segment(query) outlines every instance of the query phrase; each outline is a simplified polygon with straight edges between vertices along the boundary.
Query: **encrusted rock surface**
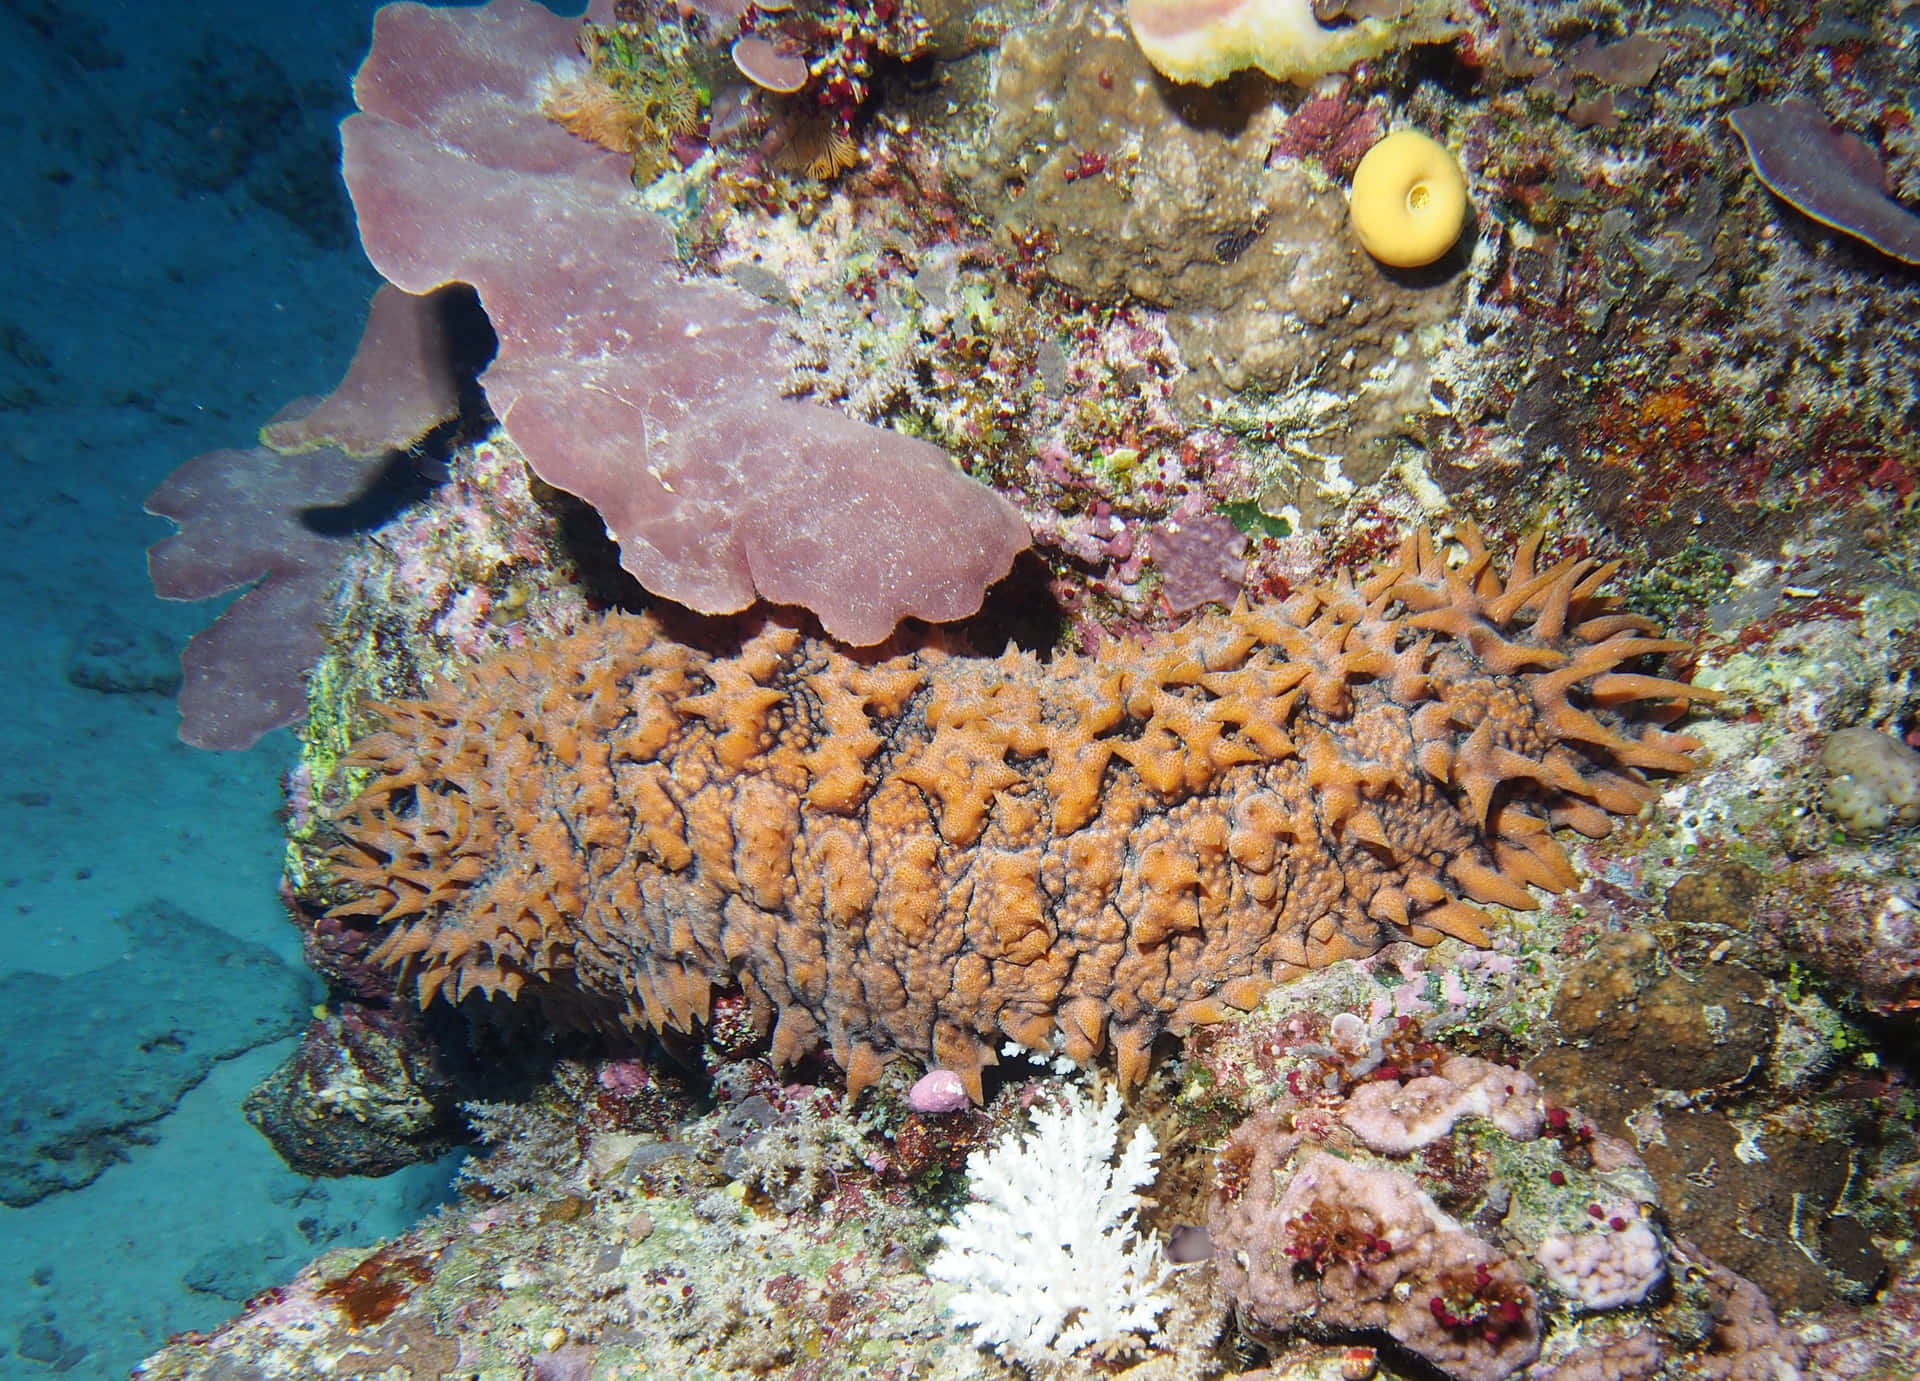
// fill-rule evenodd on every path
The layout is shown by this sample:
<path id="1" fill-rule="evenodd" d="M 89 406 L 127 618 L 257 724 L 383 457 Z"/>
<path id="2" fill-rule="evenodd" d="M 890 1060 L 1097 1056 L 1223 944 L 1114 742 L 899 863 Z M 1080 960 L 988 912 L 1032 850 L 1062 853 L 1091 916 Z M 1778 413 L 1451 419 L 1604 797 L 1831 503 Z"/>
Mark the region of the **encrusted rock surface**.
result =
<path id="1" fill-rule="evenodd" d="M 317 1018 L 303 1035 L 300 1049 L 249 1094 L 242 1107 L 248 1119 L 272 1144 L 289 1166 L 307 1175 L 381 1175 L 445 1153 L 452 1145 L 446 1124 L 452 1097 L 452 1081 L 435 1065 L 429 1044 L 398 1014 L 351 1004 Z"/>
<path id="2" fill-rule="evenodd" d="M 1356 483 L 1376 477 L 1384 460 L 1369 445 L 1427 406 L 1427 374 L 1415 335 L 1454 312 L 1460 294 L 1445 278 L 1392 276 L 1367 256 L 1348 227 L 1345 196 L 1304 161 L 1273 152 L 1287 143 L 1288 112 L 1273 84 L 1252 78 L 1216 88 L 1172 87 L 1153 72 L 1110 4 L 1075 0 L 1007 39 L 997 60 L 992 127 L 979 157 L 974 183 L 1008 229 L 1046 240 L 1045 271 L 1076 292 L 1101 301 L 1133 296 L 1167 310 L 1167 324 L 1203 393 L 1216 397 L 1252 386 L 1273 389 L 1309 384 L 1347 401 L 1350 412 L 1342 448 Z"/>
<path id="3" fill-rule="evenodd" d="M 1641 931 L 1602 937 L 1590 957 L 1568 971 L 1552 1012 L 1564 1038 L 1594 1051 L 1614 1069 L 1640 1081 L 1644 1089 L 1678 1088 L 1698 1092 L 1738 1084 L 1765 1066 L 1778 1024 L 1765 984 L 1752 970 L 1733 964 L 1710 964 L 1687 974 L 1670 969 L 1651 936 Z"/>

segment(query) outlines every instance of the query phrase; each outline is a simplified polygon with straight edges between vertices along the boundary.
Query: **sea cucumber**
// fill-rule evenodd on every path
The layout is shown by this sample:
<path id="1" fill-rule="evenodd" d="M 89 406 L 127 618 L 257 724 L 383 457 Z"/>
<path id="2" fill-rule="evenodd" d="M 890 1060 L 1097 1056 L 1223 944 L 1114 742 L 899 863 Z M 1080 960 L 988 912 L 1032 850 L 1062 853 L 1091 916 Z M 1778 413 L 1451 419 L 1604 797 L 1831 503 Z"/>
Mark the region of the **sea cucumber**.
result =
<path id="1" fill-rule="evenodd" d="M 1090 1060 L 1110 1041 L 1123 1084 L 1145 1077 L 1156 1038 L 1255 1005 L 1274 982 L 1402 940 L 1488 942 L 1485 902 L 1523 910 L 1578 881 L 1552 830 L 1564 826 L 1596 838 L 1653 799 L 1643 771 L 1685 772 L 1697 742 L 1661 728 L 1707 692 L 1633 667 L 1685 647 L 1596 592 L 1614 569 L 1580 557 L 1537 569 L 1539 538 L 1522 543 L 1504 580 L 1473 531 L 1456 565 L 1422 533 L 1372 576 L 1300 591 L 1283 602 L 1204 615 L 1154 643 L 1111 645 L 1090 656 L 972 658 L 929 647 L 889 656 L 855 654 L 767 618 L 731 657 L 673 641 L 653 618 L 617 615 L 556 643 L 488 657 L 417 701 L 382 707 L 388 727 L 361 742 L 351 762 L 374 776 L 340 816 L 335 875 L 352 893 L 335 911 L 391 927 L 376 954 L 414 984 L 419 998 L 536 997 L 565 1020 L 695 1029 L 717 989 L 744 989 L 785 1064 L 826 1043 L 856 1093 L 898 1054 L 959 1073 L 976 1099 L 1000 1037 Z"/>

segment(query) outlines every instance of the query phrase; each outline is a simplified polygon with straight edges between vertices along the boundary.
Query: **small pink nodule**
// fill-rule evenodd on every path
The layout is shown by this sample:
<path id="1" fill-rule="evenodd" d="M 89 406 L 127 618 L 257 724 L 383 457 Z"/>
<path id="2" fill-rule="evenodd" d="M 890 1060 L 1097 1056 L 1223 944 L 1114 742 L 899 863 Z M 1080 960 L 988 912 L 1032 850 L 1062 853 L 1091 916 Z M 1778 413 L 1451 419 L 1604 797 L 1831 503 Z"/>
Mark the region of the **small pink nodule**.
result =
<path id="1" fill-rule="evenodd" d="M 908 1094 L 908 1104 L 913 1111 L 925 1114 L 944 1114 L 963 1110 L 970 1106 L 970 1099 L 959 1075 L 949 1070 L 937 1069 L 924 1075 L 913 1085 Z"/>

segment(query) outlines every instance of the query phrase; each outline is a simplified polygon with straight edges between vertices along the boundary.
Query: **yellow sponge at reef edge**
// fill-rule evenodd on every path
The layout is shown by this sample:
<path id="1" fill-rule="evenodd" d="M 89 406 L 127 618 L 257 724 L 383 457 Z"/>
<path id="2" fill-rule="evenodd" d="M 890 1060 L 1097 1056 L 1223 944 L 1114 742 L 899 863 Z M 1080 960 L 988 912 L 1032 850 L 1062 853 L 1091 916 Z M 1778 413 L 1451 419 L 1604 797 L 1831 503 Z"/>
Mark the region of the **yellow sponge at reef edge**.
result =
<path id="1" fill-rule="evenodd" d="M 1397 268 L 1428 265 L 1443 256 L 1457 241 L 1464 225 L 1468 203 L 1465 179 L 1456 158 L 1442 145 L 1419 130 L 1401 130 L 1387 136 L 1367 151 L 1355 170 L 1349 204 L 1352 223 L 1364 249 L 1378 261 Z"/>

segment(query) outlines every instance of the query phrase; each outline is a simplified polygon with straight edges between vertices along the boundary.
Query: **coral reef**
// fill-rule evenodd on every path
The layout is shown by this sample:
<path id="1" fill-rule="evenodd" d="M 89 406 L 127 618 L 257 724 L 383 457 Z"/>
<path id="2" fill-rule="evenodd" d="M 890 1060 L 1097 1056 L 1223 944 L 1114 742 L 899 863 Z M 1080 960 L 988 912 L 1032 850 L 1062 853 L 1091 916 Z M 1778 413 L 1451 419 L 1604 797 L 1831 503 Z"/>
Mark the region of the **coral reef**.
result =
<path id="1" fill-rule="evenodd" d="M 775 1058 L 790 1063 L 824 1039 L 858 1090 L 897 1052 L 960 1072 L 975 1097 L 999 1035 L 1087 1060 L 1111 1038 L 1123 1081 L 1144 1077 L 1155 1037 L 1253 1005 L 1270 982 L 1401 940 L 1488 942 L 1486 902 L 1525 910 L 1576 880 L 1553 826 L 1598 836 L 1652 798 L 1641 770 L 1686 771 L 1693 740 L 1632 720 L 1639 703 L 1664 720 L 1700 691 L 1634 669 L 1649 655 L 1683 650 L 1595 593 L 1608 572 L 1578 557 L 1542 567 L 1529 540 L 1503 580 L 1473 533 L 1459 570 L 1423 535 L 1367 580 L 1300 592 L 1285 603 L 1197 621 L 1163 644 L 1041 664 L 1025 654 L 985 662 L 925 652 L 861 661 L 771 622 L 725 660 L 672 640 L 652 621 L 615 618 L 556 644 L 485 660 L 423 701 L 393 706 L 351 760 L 372 782 L 340 815 L 336 874 L 352 891 L 333 911 L 391 927 L 378 956 L 406 972 L 422 1000 L 523 992 L 573 1016 L 686 1029 L 708 1018 L 712 989 L 739 981 L 774 1028 Z"/>
<path id="2" fill-rule="evenodd" d="M 1724 959 L 1672 965 L 1645 930 L 1598 937 L 1589 956 L 1566 968 L 1551 1011 L 1561 1044 L 1530 1061 L 1529 1069 L 1584 1109 L 1597 1131 L 1632 1140 L 1657 1183 L 1667 1224 L 1761 1287 L 1781 1306 L 1813 1307 L 1877 1278 L 1885 1266 L 1858 1233 L 1846 1187 L 1856 1173 L 1871 1178 L 1878 1157 L 1854 1099 L 1811 1096 L 1788 1067 L 1797 1059 L 1833 1063 L 1832 1045 L 1846 1043 L 1845 1027 L 1829 1016 L 1827 1032 L 1795 1029 L 1824 1018 L 1772 989 L 1756 970 Z M 1793 1055 L 1801 1041 L 1819 1041 L 1813 1055 Z"/>
<path id="3" fill-rule="evenodd" d="M 1750 969 L 1737 964 L 1705 963 L 1681 972 L 1667 966 L 1655 940 L 1645 931 L 1599 937 L 1591 956 L 1570 967 L 1560 983 L 1553 1011 L 1554 1023 L 1567 1041 L 1599 1054 L 1616 1076 L 1636 1076 L 1650 1087 L 1683 1087 L 1696 1093 L 1736 1085 L 1764 1067 L 1776 1035 L 1777 1016 L 1765 983 Z"/>
<path id="4" fill-rule="evenodd" d="M 1768 926 L 1772 946 L 1821 973 L 1845 1001 L 1877 1016 L 1899 1016 L 1920 1010 L 1920 865 L 1907 857 L 1891 865 L 1858 856 L 1800 864 L 1777 878 L 1753 910 L 1753 924 Z"/>
<path id="5" fill-rule="evenodd" d="M 646 15 L 643 22 L 582 26 L 578 40 L 585 65 L 555 64 L 541 89 L 540 112 L 572 133 L 614 153 L 632 156 L 631 176 L 637 184 L 647 183 L 674 165 L 678 141 L 692 139 L 700 129 L 709 98 L 695 66 L 696 42 L 686 29 L 657 13 Z"/>
<path id="6" fill-rule="evenodd" d="M 727 1113 L 680 1121 L 678 1140 L 615 1130 L 599 1122 L 577 1134 L 592 1105 L 553 1087 L 542 1106 L 514 1111 L 488 1104 L 474 1113 L 493 1143 L 466 1181 L 464 1202 L 374 1252 L 332 1253 L 254 1302 L 249 1317 L 211 1336 L 186 1336 L 139 1370 L 149 1381 L 220 1374 L 447 1376 L 456 1363 L 485 1375 L 580 1376 L 590 1367 L 638 1372 L 665 1367 L 689 1377 L 745 1377 L 790 1372 L 830 1355 L 873 1377 L 956 1375 L 954 1361 L 971 1352 L 942 1321 L 917 1258 L 927 1231 L 897 1186 L 881 1186 L 866 1169 L 841 1176 L 841 1191 L 793 1213 L 778 1211 L 722 1166 L 728 1152 Z"/>
<path id="7" fill-rule="evenodd" d="M 865 1378 L 869 1381 L 1009 1381 L 1028 1372 L 977 1347 L 946 1310 L 955 1291 L 927 1276 L 942 1208 L 921 1193 L 922 1171 L 906 1167 L 911 1117 L 900 1123 L 897 1082 L 874 1117 L 853 1118 L 832 1091 L 780 1083 L 762 1061 L 745 1061 L 714 1088 L 715 1107 L 667 1103 L 660 1121 L 628 1122 L 614 1093 L 633 1077 L 632 1061 L 606 1061 L 595 1067 L 563 1063 L 519 1104 L 483 1103 L 468 1110 L 487 1147 L 467 1165 L 457 1202 L 379 1250 L 335 1251 L 251 1302 L 244 1316 L 214 1333 L 181 1336 L 138 1370 L 145 1381 L 227 1375 L 444 1375 L 454 1362 L 479 1374 L 549 1378 L 670 1372 L 700 1381 L 745 1381 L 756 1376 Z M 1168 1272 L 1145 1315 L 1159 1327 L 1132 1355 L 1050 1352 L 1041 1371 L 1062 1381 L 1094 1381 L 1126 1363 L 1177 1377 L 1219 1371 L 1211 1350 L 1222 1319 L 1199 1271 Z M 1090 1173 L 1105 1101 L 1032 1088 L 1036 1128 L 1057 1114 L 1067 1119 L 1057 1150 Z M 1025 1128 L 1024 1094 L 1010 1089 L 971 1134 L 947 1140 L 964 1151 Z M 1152 1170 L 1137 1149 L 1104 1195 L 1115 1217 L 1131 1213 L 1133 1179 Z"/>
<path id="8" fill-rule="evenodd" d="M 1758 1288 L 1684 1239 L 1670 1239 L 1660 1223 L 1664 1193 L 1629 1144 L 1594 1130 L 1579 1112 L 1553 1105 L 1520 1070 L 1457 1055 L 1405 1085 L 1385 1070 L 1347 1092 L 1324 1089 L 1280 1093 L 1233 1131 L 1215 1158 L 1208 1215 L 1215 1265 L 1245 1333 L 1275 1350 L 1275 1374 L 1322 1374 L 1282 1371 L 1281 1360 L 1301 1361 L 1300 1333 L 1323 1339 L 1388 1338 L 1439 1375 L 1462 1381 L 1496 1381 L 1507 1376 L 1777 1376 L 1802 1363 L 1807 1349 L 1778 1319 Z M 1501 1089 L 1520 1118 L 1472 1112 L 1443 1127 L 1427 1121 L 1425 1107 L 1435 1100 L 1474 1103 L 1473 1090 Z M 1386 1127 L 1401 1108 L 1399 1129 L 1363 1142 L 1354 1127 Z M 1379 1089 L 1387 1094 L 1362 1110 L 1356 1105 Z"/>
<path id="9" fill-rule="evenodd" d="M 918 4 L 892 0 L 851 0 L 835 5 L 750 6 L 741 17 L 740 34 L 729 50 L 734 64 L 754 85 L 775 96 L 767 103 L 768 127 L 756 155 L 772 166 L 824 181 L 852 168 L 860 161 L 857 124 L 867 113 L 884 71 L 924 56 L 936 41 L 934 29 Z"/>
<path id="10" fill-rule="evenodd" d="M 378 1253 L 330 1256 L 220 1332 L 169 1347 L 149 1373 L 966 1378 L 1886 1378 L 1920 1359 L 1920 1152 L 1912 1048 L 1920 997 L 1920 862 L 1908 759 L 1920 733 L 1920 281 L 1844 228 L 1920 195 L 1920 9 L 1482 0 L 1450 15 L 1404 0 L 1141 0 L 1054 0 L 618 0 L 574 23 L 504 0 L 481 9 L 384 11 L 347 152 L 369 250 L 406 288 L 474 278 L 504 350 L 484 383 L 505 427 L 415 463 L 433 482 L 330 565 L 301 763 L 289 777 L 288 909 L 330 994 L 297 1053 L 249 1099 L 249 1114 L 304 1171 L 378 1169 L 473 1138 L 457 1206 Z M 1359 161 L 1390 130 L 1422 129 L 1456 156 L 1473 214 L 1460 244 L 1426 269 L 1382 267 L 1346 218 Z M 1308 86 L 1247 69 L 1205 88 L 1166 79 L 1147 51 L 1174 23 L 1277 17 L 1334 72 Z M 900 585 L 853 621 L 832 600 L 891 571 L 970 610 L 1030 531 L 1035 549 L 964 628 L 899 627 Z M 813 611 L 701 620 L 659 596 L 730 610 L 769 594 L 757 541 L 792 556 Z M 817 440 L 885 461 L 860 508 Z M 232 528 L 270 552 L 287 534 L 231 503 Z M 40 343 L 7 325 L 0 344 L 31 371 Z M 1118 1092 L 1073 1082 L 1111 1051 Z M 58 1363 L 66 1344 L 49 1331 L 15 1350 Z"/>
<path id="11" fill-rule="evenodd" d="M 992 122 L 984 137 L 976 179 L 981 199 L 1014 234 L 1045 238 L 1044 272 L 1077 293 L 1104 301 L 1127 294 L 1167 311 L 1166 322 L 1186 361 L 1215 396 L 1249 387 L 1310 388 L 1340 396 L 1357 415 L 1384 414 L 1361 433 L 1388 429 L 1424 403 L 1425 382 L 1416 343 L 1419 330 L 1448 316 L 1456 293 L 1446 282 L 1395 281 L 1367 256 L 1346 227 L 1345 203 L 1299 159 L 1267 157 L 1282 136 L 1285 109 L 1228 93 L 1169 100 L 1100 0 L 1072 0 L 1006 39 L 995 70 Z"/>
<path id="12" fill-rule="evenodd" d="M 1540 1321 L 1537 1302 L 1512 1260 L 1464 1230 L 1406 1175 L 1387 1167 L 1364 1167 L 1318 1150 L 1276 1146 L 1264 1125 L 1242 1129 L 1222 1158 L 1252 1157 L 1242 1190 L 1219 1196 L 1210 1226 L 1223 1286 L 1240 1304 L 1242 1323 L 1256 1329 L 1283 1332 L 1312 1320 L 1317 1326 L 1340 1330 L 1382 1329 L 1408 1349 L 1459 1381 L 1498 1381 L 1530 1363 L 1540 1352 Z"/>
<path id="13" fill-rule="evenodd" d="M 1862 159 L 1834 155 L 1828 124 L 1877 136 L 1890 154 L 1913 114 L 1889 93 L 1913 89 L 1920 50 L 1882 17 L 1882 42 L 1825 41 L 1826 27 L 1800 12 L 1664 14 L 1621 6 L 1608 17 L 1516 4 L 1492 5 L 1457 52 L 1481 90 L 1462 102 L 1416 93 L 1409 116 L 1446 111 L 1444 123 L 1420 123 L 1464 154 L 1483 216 L 1461 326 L 1434 358 L 1436 412 L 1424 436 L 1434 481 L 1469 508 L 1505 503 L 1582 512 L 1617 540 L 1667 565 L 1705 547 L 1736 570 L 1744 560 L 1773 560 L 1807 532 L 1814 514 L 1897 506 L 1914 487 L 1908 435 L 1920 400 L 1911 371 L 1889 367 L 1915 349 L 1916 285 L 1902 266 L 1789 211 L 1753 175 L 1714 65 L 1735 65 L 1737 98 L 1763 113 L 1807 92 L 1820 95 L 1823 180 L 1835 183 Z"/>

